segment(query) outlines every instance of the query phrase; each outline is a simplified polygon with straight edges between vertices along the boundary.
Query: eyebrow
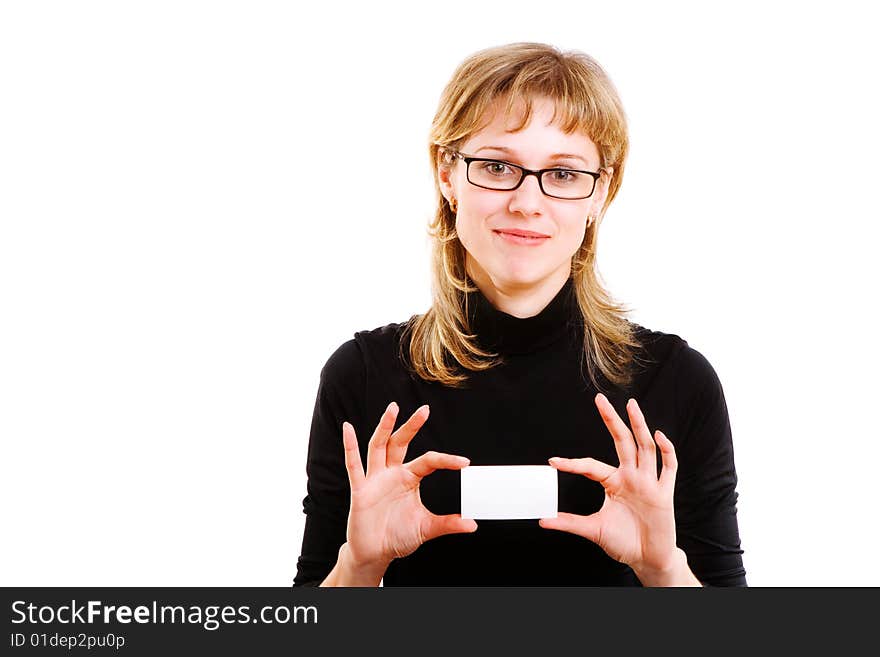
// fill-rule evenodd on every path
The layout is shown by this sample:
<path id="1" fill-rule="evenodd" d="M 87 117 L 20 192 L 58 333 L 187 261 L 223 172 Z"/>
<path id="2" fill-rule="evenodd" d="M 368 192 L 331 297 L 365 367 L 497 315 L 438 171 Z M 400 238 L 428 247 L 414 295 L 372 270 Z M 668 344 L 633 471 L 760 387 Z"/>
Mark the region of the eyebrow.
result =
<path id="1" fill-rule="evenodd" d="M 583 156 L 569 153 L 555 153 L 547 158 L 552 160 L 563 159 L 576 159 L 581 160 L 584 164 L 588 166 L 588 161 Z M 474 151 L 474 154 L 478 153 L 483 150 L 497 150 L 511 155 L 516 156 L 516 152 L 508 147 L 487 145 L 488 146 L 483 146 Z"/>

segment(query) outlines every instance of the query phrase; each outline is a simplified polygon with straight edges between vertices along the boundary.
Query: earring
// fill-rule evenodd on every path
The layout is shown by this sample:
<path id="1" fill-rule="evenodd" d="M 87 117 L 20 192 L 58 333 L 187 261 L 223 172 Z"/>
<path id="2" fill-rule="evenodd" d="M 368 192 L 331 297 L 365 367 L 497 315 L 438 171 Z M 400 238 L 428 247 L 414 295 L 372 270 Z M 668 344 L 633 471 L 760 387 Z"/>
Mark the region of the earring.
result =
<path id="1" fill-rule="evenodd" d="M 455 198 L 452 198 L 449 202 L 450 207 L 453 213 L 457 213 L 457 202 Z"/>
<path id="2" fill-rule="evenodd" d="M 587 219 L 587 228 L 590 228 L 592 225 L 595 219 L 595 217 L 591 215 L 589 215 Z"/>

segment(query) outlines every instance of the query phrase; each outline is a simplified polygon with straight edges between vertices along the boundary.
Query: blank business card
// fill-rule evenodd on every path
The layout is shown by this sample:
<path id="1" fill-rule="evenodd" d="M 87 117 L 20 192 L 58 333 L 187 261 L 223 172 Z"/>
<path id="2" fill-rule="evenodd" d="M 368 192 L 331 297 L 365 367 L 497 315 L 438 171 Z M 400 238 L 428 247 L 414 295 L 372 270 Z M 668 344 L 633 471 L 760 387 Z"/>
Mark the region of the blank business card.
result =
<path id="1" fill-rule="evenodd" d="M 517 465 L 513 466 L 469 466 L 461 469 L 461 517 L 471 519 L 534 519 L 556 517 L 558 508 L 558 473 L 552 466 L 536 465 Z"/>

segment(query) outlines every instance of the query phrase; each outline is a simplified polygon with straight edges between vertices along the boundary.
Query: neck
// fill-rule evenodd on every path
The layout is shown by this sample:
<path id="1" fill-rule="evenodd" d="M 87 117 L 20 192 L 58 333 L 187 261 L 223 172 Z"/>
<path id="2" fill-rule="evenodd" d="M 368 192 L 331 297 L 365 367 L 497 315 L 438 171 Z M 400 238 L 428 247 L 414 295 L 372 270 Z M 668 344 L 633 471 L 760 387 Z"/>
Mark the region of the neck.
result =
<path id="1" fill-rule="evenodd" d="M 516 318 L 529 318 L 539 314 L 559 292 L 570 276 L 570 268 L 562 267 L 539 281 L 523 285 L 511 284 L 492 277 L 468 255 L 466 261 L 466 272 L 493 307 Z"/>

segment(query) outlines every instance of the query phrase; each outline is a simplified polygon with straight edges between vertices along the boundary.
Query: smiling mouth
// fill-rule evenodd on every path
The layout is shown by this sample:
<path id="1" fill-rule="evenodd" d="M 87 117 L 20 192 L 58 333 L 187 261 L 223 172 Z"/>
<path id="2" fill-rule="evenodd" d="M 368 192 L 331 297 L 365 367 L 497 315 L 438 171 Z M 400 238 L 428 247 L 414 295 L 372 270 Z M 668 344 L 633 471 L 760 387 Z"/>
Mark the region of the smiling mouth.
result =
<path id="1" fill-rule="evenodd" d="M 494 232 L 499 235 L 511 237 L 520 239 L 537 241 L 544 240 L 549 238 L 549 236 L 541 235 L 526 235 L 521 233 L 515 232 L 511 232 L 499 230 L 495 230 Z"/>

